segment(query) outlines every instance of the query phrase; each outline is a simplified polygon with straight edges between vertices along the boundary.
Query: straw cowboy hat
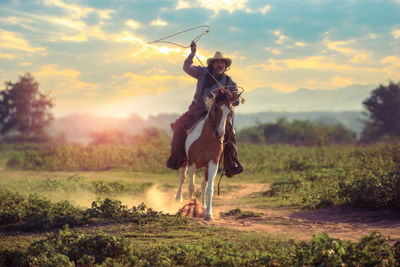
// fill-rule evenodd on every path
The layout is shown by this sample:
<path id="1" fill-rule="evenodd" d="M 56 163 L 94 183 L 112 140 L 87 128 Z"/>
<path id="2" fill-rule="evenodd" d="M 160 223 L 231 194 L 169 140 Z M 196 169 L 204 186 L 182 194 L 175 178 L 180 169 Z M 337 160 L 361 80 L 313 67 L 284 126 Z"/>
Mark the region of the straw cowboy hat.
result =
<path id="1" fill-rule="evenodd" d="M 228 58 L 224 57 L 223 53 L 218 51 L 216 51 L 214 55 L 214 57 L 210 58 L 207 59 L 207 65 L 211 65 L 214 60 L 221 59 L 225 60 L 226 64 L 226 68 L 227 68 L 231 65 L 232 61 L 230 58 Z"/>

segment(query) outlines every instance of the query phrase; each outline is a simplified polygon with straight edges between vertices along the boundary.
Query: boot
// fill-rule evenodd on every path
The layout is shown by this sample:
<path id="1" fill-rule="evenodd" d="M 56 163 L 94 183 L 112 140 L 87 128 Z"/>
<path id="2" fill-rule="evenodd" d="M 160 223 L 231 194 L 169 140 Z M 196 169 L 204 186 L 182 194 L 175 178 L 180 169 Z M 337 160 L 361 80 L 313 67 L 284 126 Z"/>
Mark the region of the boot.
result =
<path id="1" fill-rule="evenodd" d="M 236 142 L 236 136 L 230 123 L 228 123 L 227 126 L 225 136 L 226 140 L 229 140 L 227 144 L 225 144 L 223 154 L 224 152 L 224 169 L 225 175 L 229 178 L 233 177 L 233 176 L 242 172 L 243 172 L 243 167 L 240 163 L 238 157 L 238 152 Z"/>
<path id="2" fill-rule="evenodd" d="M 171 154 L 169 158 L 166 163 L 167 167 L 174 170 L 178 170 L 186 160 L 185 145 L 186 137 L 186 133 L 184 129 L 180 127 L 173 127 L 176 129 L 174 129 L 172 141 L 171 146 Z"/>

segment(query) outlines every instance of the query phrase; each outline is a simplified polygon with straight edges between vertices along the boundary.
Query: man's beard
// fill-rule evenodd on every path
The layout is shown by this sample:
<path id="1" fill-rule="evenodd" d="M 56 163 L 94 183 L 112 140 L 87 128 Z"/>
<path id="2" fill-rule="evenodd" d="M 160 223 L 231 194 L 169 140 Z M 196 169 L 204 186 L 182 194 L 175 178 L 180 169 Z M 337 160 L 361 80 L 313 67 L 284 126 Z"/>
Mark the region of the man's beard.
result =
<path id="1" fill-rule="evenodd" d="M 222 68 L 217 68 L 216 70 L 215 68 L 214 75 L 214 76 L 218 76 L 219 77 L 224 73 L 224 69 Z"/>

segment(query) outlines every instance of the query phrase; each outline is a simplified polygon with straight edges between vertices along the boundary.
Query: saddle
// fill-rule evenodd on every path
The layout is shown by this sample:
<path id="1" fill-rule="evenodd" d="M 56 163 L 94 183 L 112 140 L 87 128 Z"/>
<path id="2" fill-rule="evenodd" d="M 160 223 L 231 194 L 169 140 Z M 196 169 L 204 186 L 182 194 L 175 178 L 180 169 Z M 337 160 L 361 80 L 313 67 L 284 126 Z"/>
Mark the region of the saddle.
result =
<path id="1" fill-rule="evenodd" d="M 202 120 L 208 115 L 206 114 L 203 115 L 198 117 L 197 120 L 196 119 L 193 123 L 192 122 L 186 130 L 186 133 L 189 134 L 194 130 L 194 129 L 200 122 Z"/>

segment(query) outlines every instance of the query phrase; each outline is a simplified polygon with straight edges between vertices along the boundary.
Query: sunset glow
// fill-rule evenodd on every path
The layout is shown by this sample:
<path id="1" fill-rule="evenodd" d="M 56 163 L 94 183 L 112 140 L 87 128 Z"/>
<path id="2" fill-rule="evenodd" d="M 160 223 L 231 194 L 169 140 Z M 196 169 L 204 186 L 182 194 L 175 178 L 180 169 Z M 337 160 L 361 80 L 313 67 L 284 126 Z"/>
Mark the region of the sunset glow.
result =
<path id="1" fill-rule="evenodd" d="M 198 54 L 203 63 L 218 50 L 223 52 L 234 60 L 229 73 L 236 83 L 248 92 L 258 88 L 272 88 L 279 91 L 294 91 L 300 88 L 330 90 L 357 84 L 375 87 L 390 80 L 400 81 L 400 2 L 394 0 L 382 1 L 362 0 L 350 1 L 264 1 L 236 0 L 216 1 L 212 0 L 136 1 L 103 1 L 43 0 L 34 1 L 16 0 L 4 0 L 0 5 L 0 82 L 16 81 L 19 75 L 29 72 L 39 81 L 41 90 L 51 93 L 55 100 L 54 115 L 59 116 L 81 112 L 120 117 L 128 117 L 132 112 L 144 116 L 166 112 L 184 112 L 192 99 L 197 81 L 183 72 L 182 65 L 190 49 L 168 44 L 148 43 L 165 36 L 199 25 L 210 25 L 211 31 L 198 42 Z M 198 29 L 167 40 L 186 46 L 205 29 Z M 195 57 L 194 64 L 201 65 Z"/>

